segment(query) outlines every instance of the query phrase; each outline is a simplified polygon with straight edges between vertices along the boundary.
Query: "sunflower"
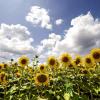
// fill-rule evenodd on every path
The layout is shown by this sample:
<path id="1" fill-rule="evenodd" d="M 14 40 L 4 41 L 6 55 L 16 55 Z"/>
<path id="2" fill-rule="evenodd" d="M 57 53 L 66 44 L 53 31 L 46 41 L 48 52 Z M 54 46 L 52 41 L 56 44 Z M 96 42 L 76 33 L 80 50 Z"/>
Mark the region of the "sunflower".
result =
<path id="1" fill-rule="evenodd" d="M 100 62 L 100 48 L 96 48 L 92 49 L 90 53 L 95 62 Z"/>
<path id="2" fill-rule="evenodd" d="M 35 79 L 35 84 L 40 86 L 41 85 L 48 85 L 49 81 L 49 77 L 48 74 L 41 73 L 37 73 L 34 79 Z"/>
<path id="3" fill-rule="evenodd" d="M 46 71 L 46 67 L 45 64 L 40 64 L 39 67 L 39 71 L 41 72 L 45 72 Z"/>
<path id="4" fill-rule="evenodd" d="M 79 55 L 78 54 L 74 60 L 74 64 L 77 66 L 78 66 L 82 65 L 82 57 Z"/>
<path id="5" fill-rule="evenodd" d="M 89 54 L 85 56 L 83 60 L 83 65 L 84 63 L 85 67 L 89 69 L 95 67 L 94 65 L 94 63 L 95 65 L 94 60 L 91 56 L 91 54 L 90 56 Z"/>
<path id="6" fill-rule="evenodd" d="M 72 58 L 68 53 L 65 53 L 61 54 L 59 58 L 62 65 L 66 66 L 70 65 Z"/>
<path id="7" fill-rule="evenodd" d="M 54 56 L 49 56 L 51 57 L 48 57 L 47 61 L 48 67 L 49 65 L 52 69 L 53 68 L 57 67 L 57 60 Z"/>
<path id="8" fill-rule="evenodd" d="M 6 81 L 7 77 L 5 72 L 1 72 L 0 75 L 0 84 L 4 84 L 7 83 L 7 79 Z"/>
<path id="9" fill-rule="evenodd" d="M 29 58 L 28 57 L 23 55 L 24 56 L 21 56 L 18 60 L 18 64 L 23 67 L 27 66 L 29 63 Z"/>
<path id="10" fill-rule="evenodd" d="M 0 70 L 4 68 L 4 66 L 1 62 L 0 65 Z"/>

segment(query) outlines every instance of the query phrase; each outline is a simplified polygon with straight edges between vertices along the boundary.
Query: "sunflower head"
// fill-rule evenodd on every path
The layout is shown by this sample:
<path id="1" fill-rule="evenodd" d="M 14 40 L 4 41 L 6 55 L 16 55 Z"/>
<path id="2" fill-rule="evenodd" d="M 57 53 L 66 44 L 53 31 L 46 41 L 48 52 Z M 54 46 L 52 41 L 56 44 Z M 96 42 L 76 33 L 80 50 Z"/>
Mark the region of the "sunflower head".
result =
<path id="1" fill-rule="evenodd" d="M 57 64 L 56 60 L 57 62 L 57 60 L 54 56 L 50 56 L 49 58 L 48 56 L 47 62 L 48 66 L 53 67 L 51 68 L 55 68 Z"/>
<path id="2" fill-rule="evenodd" d="M 35 79 L 35 84 L 40 86 L 41 85 L 48 85 L 49 81 L 49 79 L 48 74 L 41 73 L 37 73 L 34 79 Z"/>
<path id="3" fill-rule="evenodd" d="M 82 65 L 82 57 L 79 55 L 78 54 L 74 60 L 74 64 L 77 66 L 78 66 Z"/>
<path id="4" fill-rule="evenodd" d="M 91 56 L 91 54 L 90 56 L 89 54 L 85 56 L 84 59 L 83 64 L 84 62 L 85 67 L 89 69 L 89 68 L 94 67 L 94 63 L 95 65 L 94 60 Z"/>
<path id="5" fill-rule="evenodd" d="M 60 58 L 59 56 L 60 62 L 64 65 L 69 65 L 71 63 L 71 59 L 72 59 L 70 55 L 68 53 L 65 53 L 61 54 Z"/>
<path id="6" fill-rule="evenodd" d="M 39 71 L 41 72 L 45 72 L 46 71 L 46 67 L 45 64 L 40 64 L 39 67 Z"/>
<path id="7" fill-rule="evenodd" d="M 25 55 L 21 56 L 18 60 L 18 64 L 22 67 L 24 67 L 28 65 L 29 63 L 29 58 L 26 56 Z"/>
<path id="8" fill-rule="evenodd" d="M 92 49 L 90 53 L 95 62 L 100 62 L 100 48 L 96 48 Z"/>

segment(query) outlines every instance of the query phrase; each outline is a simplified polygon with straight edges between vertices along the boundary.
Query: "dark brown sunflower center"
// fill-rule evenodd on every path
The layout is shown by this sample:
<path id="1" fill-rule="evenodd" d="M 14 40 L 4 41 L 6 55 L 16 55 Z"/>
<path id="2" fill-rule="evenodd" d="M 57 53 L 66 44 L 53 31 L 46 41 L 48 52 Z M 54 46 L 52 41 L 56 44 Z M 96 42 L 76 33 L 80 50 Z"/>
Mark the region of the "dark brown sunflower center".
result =
<path id="1" fill-rule="evenodd" d="M 39 75 L 37 78 L 38 81 L 42 83 L 46 82 L 47 78 L 46 75 Z"/>
<path id="2" fill-rule="evenodd" d="M 26 59 L 22 59 L 21 62 L 22 64 L 26 64 L 27 63 Z"/>
<path id="3" fill-rule="evenodd" d="M 91 59 L 87 58 L 86 61 L 87 63 L 91 63 Z"/>
<path id="4" fill-rule="evenodd" d="M 43 70 L 44 68 L 44 66 L 40 66 L 40 70 Z"/>
<path id="5" fill-rule="evenodd" d="M 68 57 L 63 57 L 62 60 L 64 62 L 68 62 L 69 61 Z"/>
<path id="6" fill-rule="evenodd" d="M 51 59 L 49 63 L 51 64 L 49 65 L 53 65 L 51 66 L 55 65 L 55 60 Z"/>
<path id="7" fill-rule="evenodd" d="M 93 58 L 98 59 L 100 58 L 100 53 L 96 52 L 93 54 Z"/>
<path id="8" fill-rule="evenodd" d="M 76 59 L 75 63 L 76 63 L 77 66 L 80 62 L 80 59 Z"/>

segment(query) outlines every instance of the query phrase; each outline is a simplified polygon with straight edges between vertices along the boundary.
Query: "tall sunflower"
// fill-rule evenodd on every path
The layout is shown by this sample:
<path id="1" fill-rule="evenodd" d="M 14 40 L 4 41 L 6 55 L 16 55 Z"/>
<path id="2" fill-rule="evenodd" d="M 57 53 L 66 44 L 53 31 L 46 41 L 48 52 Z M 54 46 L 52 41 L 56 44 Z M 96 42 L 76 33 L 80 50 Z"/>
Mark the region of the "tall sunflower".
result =
<path id="1" fill-rule="evenodd" d="M 37 73 L 34 79 L 35 79 L 35 84 L 40 86 L 43 85 L 48 85 L 49 83 L 49 75 L 47 74 L 41 73 Z"/>
<path id="2" fill-rule="evenodd" d="M 100 48 L 96 48 L 92 49 L 90 53 L 95 62 L 100 62 Z"/>
<path id="3" fill-rule="evenodd" d="M 62 65 L 67 66 L 71 63 L 72 57 L 71 58 L 70 54 L 66 53 L 62 53 L 64 54 L 61 54 L 59 58 Z"/>
<path id="4" fill-rule="evenodd" d="M 18 60 L 18 64 L 23 67 L 27 66 L 29 63 L 29 58 L 26 56 L 25 55 L 21 56 Z"/>
<path id="5" fill-rule="evenodd" d="M 90 56 L 89 54 L 85 56 L 83 60 L 83 64 L 84 64 L 86 68 L 91 69 L 89 68 L 94 68 L 95 67 L 94 64 L 95 64 L 94 60 L 91 56 L 91 54 Z"/>
<path id="6" fill-rule="evenodd" d="M 56 68 L 57 66 L 57 60 L 54 56 L 50 56 L 49 58 L 48 56 L 47 62 L 48 66 L 50 66 L 52 68 Z"/>

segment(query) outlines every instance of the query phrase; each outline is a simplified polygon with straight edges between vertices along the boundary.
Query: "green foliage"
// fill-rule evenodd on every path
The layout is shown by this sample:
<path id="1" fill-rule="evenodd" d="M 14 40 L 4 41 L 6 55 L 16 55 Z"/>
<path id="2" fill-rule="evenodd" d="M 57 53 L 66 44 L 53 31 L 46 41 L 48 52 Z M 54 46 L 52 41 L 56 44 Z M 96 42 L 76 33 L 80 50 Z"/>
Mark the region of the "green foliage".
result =
<path id="1" fill-rule="evenodd" d="M 50 71 L 48 72 L 50 77 L 51 75 L 52 77 L 53 78 L 49 80 L 49 83 L 46 87 L 45 85 L 37 86 L 34 81 L 34 79 L 33 79 L 36 73 L 37 69 L 35 69 L 34 64 L 36 67 L 37 63 L 34 61 L 38 61 L 35 59 L 33 62 L 33 67 L 31 67 L 31 72 L 29 72 L 29 70 L 22 69 L 22 68 L 17 66 L 13 66 L 13 64 L 6 69 L 2 70 L 3 72 L 4 70 L 6 74 L 7 72 L 7 84 L 0 84 L 0 100 L 45 100 L 43 99 L 48 100 L 100 100 L 100 64 L 97 64 L 95 71 L 90 71 L 86 73 L 81 73 L 80 70 L 74 68 L 70 69 L 69 68 L 65 69 L 58 69 L 52 72 Z M 21 75 L 20 77 L 15 77 L 17 76 L 15 74 L 17 69 L 19 71 Z"/>

